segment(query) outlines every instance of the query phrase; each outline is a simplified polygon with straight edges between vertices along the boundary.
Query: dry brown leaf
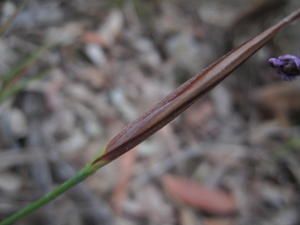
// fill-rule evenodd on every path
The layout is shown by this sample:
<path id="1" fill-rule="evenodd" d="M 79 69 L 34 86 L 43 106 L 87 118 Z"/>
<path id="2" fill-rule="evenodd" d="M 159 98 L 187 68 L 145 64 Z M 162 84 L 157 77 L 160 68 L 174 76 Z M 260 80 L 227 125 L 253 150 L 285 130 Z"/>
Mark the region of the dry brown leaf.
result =
<path id="1" fill-rule="evenodd" d="M 300 101 L 299 103 L 298 97 L 300 94 L 299 88 L 300 84 L 299 82 L 287 83 L 280 82 L 280 83 L 271 84 L 256 90 L 253 95 L 253 98 L 256 103 L 263 108 L 268 110 L 274 115 L 274 119 L 280 123 L 280 124 L 285 125 L 289 123 L 289 118 L 286 116 L 293 110 L 298 110 L 300 106 Z"/>
<path id="2" fill-rule="evenodd" d="M 121 212 L 121 205 L 127 194 L 128 188 L 128 184 L 132 174 L 135 160 L 136 158 L 136 151 L 134 150 L 129 152 L 120 158 L 120 171 L 119 180 L 116 185 L 113 194 L 112 198 L 112 202 L 114 210 L 117 214 Z"/>
<path id="3" fill-rule="evenodd" d="M 211 102 L 210 101 L 206 101 L 204 102 L 203 102 L 196 104 L 187 110 L 185 117 L 187 123 L 190 127 L 195 128 L 202 126 L 203 124 L 209 120 L 212 115 L 214 110 Z"/>
<path id="4" fill-rule="evenodd" d="M 230 214 L 236 211 L 237 209 L 235 202 L 232 196 L 225 192 L 221 190 L 216 188 L 212 188 L 200 183 L 197 183 L 191 180 L 184 178 L 175 176 L 167 175 L 162 178 L 163 185 L 166 191 L 175 199 L 190 206 L 201 210 L 209 213 L 218 214 Z"/>
<path id="5" fill-rule="evenodd" d="M 100 70 L 95 67 L 86 67 L 84 68 L 79 70 L 78 77 L 81 80 L 86 82 L 92 87 L 96 89 L 100 89 L 106 86 L 107 84 L 107 78 L 104 73 L 104 72 Z"/>
<path id="6" fill-rule="evenodd" d="M 96 32 L 88 31 L 90 32 L 85 32 L 80 38 L 80 40 L 84 43 L 93 44 L 97 44 L 103 47 L 107 47 L 107 45 L 105 41 L 105 40 L 102 39 L 100 35 Z"/>

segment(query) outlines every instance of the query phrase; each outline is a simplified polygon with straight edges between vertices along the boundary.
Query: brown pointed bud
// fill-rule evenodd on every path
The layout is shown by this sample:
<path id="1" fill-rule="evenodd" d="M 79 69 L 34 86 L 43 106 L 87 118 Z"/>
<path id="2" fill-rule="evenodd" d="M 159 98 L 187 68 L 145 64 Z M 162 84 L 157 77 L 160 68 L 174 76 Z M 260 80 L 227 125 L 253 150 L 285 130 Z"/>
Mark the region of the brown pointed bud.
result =
<path id="1" fill-rule="evenodd" d="M 172 120 L 196 101 L 200 97 L 206 93 L 225 78 L 248 58 L 267 43 L 270 39 L 284 27 L 300 17 L 300 8 L 293 13 L 260 34 L 256 36 L 217 60 L 205 69 L 199 74 L 191 78 L 162 100 L 140 118 L 129 124 L 107 144 L 106 149 L 104 154 L 92 162 L 92 165 L 105 164 L 117 158 L 143 141 Z"/>

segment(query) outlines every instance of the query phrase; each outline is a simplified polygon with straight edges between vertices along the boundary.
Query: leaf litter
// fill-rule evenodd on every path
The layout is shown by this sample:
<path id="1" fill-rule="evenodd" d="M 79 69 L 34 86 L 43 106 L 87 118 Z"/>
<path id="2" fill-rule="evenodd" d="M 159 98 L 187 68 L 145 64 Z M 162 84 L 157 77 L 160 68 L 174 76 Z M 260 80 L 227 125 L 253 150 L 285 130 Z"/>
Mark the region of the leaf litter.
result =
<path id="1" fill-rule="evenodd" d="M 29 83 L 26 89 L 1 106 L 0 125 L 1 183 L 6 182 L 0 192 L 1 197 L 0 219 L 20 207 L 20 200 L 27 203 L 35 199 L 37 194 L 64 180 L 93 156 L 94 152 L 89 145 L 101 145 L 126 124 L 144 112 L 183 81 L 189 78 L 218 56 L 241 41 L 239 34 L 249 37 L 266 27 L 251 21 L 254 15 L 265 23 L 270 24 L 297 6 L 297 0 L 292 0 L 284 6 L 285 12 L 280 12 L 279 0 L 266 0 L 264 4 L 252 5 L 239 0 L 230 1 L 225 10 L 209 1 L 166 1 L 137 4 L 125 1 L 121 8 L 113 8 L 109 1 L 90 0 L 85 4 L 82 0 L 58 2 L 54 1 L 32 1 L 1 42 L 1 47 L 0 70 L 3 75 L 21 59 L 43 44 L 58 43 L 43 60 L 36 63 L 24 76 L 51 68 L 51 76 Z M 283 83 L 265 63 L 253 59 L 251 68 L 244 66 L 233 76 L 221 84 L 221 90 L 214 90 L 206 98 L 155 135 L 143 146 L 137 146 L 135 160 L 116 162 L 105 170 L 97 174 L 66 198 L 58 200 L 53 208 L 24 220 L 25 224 L 46 224 L 53 209 L 57 218 L 68 224 L 125 224 L 176 224 L 183 220 L 185 225 L 202 224 L 297 224 L 300 220 L 296 212 L 299 208 L 299 183 L 297 179 L 299 167 L 292 159 L 300 160 L 297 151 L 282 151 L 278 158 L 277 151 L 290 148 L 287 144 L 291 138 L 299 139 L 299 124 L 298 83 Z M 283 54 L 286 49 L 294 49 L 294 39 L 299 39 L 298 23 L 283 32 L 294 34 L 288 38 L 283 35 L 267 46 L 267 57 Z M 45 187 L 38 189 L 41 185 L 35 163 L 39 158 L 43 159 L 48 176 Z M 40 111 L 38 118 L 28 117 L 21 107 L 23 101 Z M 249 75 L 253 81 L 250 98 L 240 98 L 245 95 L 242 88 L 247 84 Z M 166 183 L 168 174 L 178 186 L 167 192 L 160 183 Z M 193 195 L 185 190 L 194 187 L 196 193 L 190 202 L 173 200 L 189 198 Z M 219 218 L 226 207 L 238 212 Z M 268 4 L 277 6 L 269 9 L 266 17 L 260 10 Z M 236 22 L 233 18 L 239 18 L 240 22 L 233 35 L 228 35 Z M 38 135 L 29 128 L 37 124 L 42 133 Z M 10 113 L 18 111 L 20 119 L 9 119 Z M 118 208 L 122 213 L 113 215 L 113 207 Z M 183 180 L 185 191 L 177 192 Z M 243 110 L 246 106 L 253 108 L 250 113 Z M 249 30 L 242 30 L 248 24 L 252 24 Z M 209 198 L 200 203 L 199 197 Z M 69 212 L 77 214 L 71 218 Z M 39 102 L 42 95 L 45 101 Z M 15 4 L 14 0 L 6 3 Z M 143 10 L 148 12 L 141 16 Z"/>

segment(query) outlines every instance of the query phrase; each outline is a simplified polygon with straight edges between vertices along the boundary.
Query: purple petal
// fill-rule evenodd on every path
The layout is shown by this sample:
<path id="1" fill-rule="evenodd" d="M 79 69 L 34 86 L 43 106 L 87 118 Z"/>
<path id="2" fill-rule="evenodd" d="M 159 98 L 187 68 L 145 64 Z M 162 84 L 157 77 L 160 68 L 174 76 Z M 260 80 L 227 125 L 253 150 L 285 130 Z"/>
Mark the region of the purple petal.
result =
<path id="1" fill-rule="evenodd" d="M 300 76 L 300 58 L 299 58 L 296 56 L 287 54 L 287 55 L 280 56 L 277 58 L 270 58 L 268 61 L 270 64 L 277 72 L 281 77 L 283 79 L 289 81 L 293 80 L 297 78 L 297 76 Z"/>

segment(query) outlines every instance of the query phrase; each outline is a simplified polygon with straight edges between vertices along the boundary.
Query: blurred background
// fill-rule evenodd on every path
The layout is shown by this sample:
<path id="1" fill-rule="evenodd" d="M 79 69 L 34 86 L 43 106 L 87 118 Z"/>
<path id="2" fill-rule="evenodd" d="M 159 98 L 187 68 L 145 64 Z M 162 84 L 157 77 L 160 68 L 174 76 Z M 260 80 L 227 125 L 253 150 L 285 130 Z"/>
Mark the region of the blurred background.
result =
<path id="1" fill-rule="evenodd" d="M 30 0 L 24 9 L 19 12 L 12 26 L 2 34 L 0 41 L 0 69 L 2 91 L 14 87 L 13 91 L 1 96 L 0 115 L 0 220 L 33 201 L 70 177 L 95 155 L 124 125 L 135 119 L 183 82 L 199 72 L 220 56 L 266 28 L 299 7 L 299 0 L 160 0 Z M 175 120 L 131 151 L 98 172 L 83 183 L 40 210 L 22 220 L 16 224 L 71 225 L 270 225 L 300 225 L 300 161 L 300 81 L 288 82 L 282 81 L 267 63 L 267 58 L 287 54 L 300 55 L 300 23 L 293 23 L 224 81 Z M 0 20 L 3 28 L 18 10 L 23 1 L 11 0 L 1 0 L 0 5 Z M 7 82 L 6 78 L 12 73 L 14 77 Z"/>

